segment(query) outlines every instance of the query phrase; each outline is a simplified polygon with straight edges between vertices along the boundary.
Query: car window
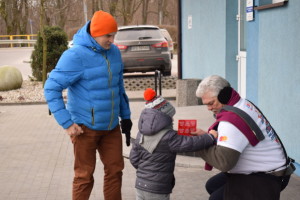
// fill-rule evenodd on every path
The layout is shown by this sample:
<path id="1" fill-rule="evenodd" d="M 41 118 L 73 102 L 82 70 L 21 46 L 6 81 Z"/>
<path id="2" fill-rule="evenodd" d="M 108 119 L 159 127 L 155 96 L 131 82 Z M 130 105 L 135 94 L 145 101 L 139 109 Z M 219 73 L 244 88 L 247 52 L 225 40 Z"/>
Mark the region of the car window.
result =
<path id="1" fill-rule="evenodd" d="M 161 29 L 161 31 L 164 36 L 168 41 L 172 41 L 172 39 L 168 31 L 164 29 Z"/>
<path id="2" fill-rule="evenodd" d="M 119 30 L 116 35 L 115 38 L 117 40 L 137 40 L 154 39 L 162 39 L 163 37 L 161 33 L 160 33 L 158 29 L 126 29 L 122 30 Z"/>

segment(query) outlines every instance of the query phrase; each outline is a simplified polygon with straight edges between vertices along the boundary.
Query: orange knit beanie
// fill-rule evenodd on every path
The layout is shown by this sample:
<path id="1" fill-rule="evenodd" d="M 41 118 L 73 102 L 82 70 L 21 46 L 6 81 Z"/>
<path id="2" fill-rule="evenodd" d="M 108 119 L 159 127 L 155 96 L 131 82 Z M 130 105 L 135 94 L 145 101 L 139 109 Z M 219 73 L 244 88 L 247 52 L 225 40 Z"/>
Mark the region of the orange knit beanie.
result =
<path id="1" fill-rule="evenodd" d="M 113 32 L 117 32 L 117 23 L 113 16 L 106 12 L 102 11 L 98 11 L 96 12 L 95 12 L 91 20 L 90 29 L 91 36 L 94 37 L 102 36 Z"/>
<path id="2" fill-rule="evenodd" d="M 155 91 L 151 88 L 147 88 L 144 92 L 144 98 L 146 101 L 145 108 L 149 108 L 156 109 L 172 117 L 175 115 L 176 111 L 172 104 L 161 96 L 157 96 Z"/>

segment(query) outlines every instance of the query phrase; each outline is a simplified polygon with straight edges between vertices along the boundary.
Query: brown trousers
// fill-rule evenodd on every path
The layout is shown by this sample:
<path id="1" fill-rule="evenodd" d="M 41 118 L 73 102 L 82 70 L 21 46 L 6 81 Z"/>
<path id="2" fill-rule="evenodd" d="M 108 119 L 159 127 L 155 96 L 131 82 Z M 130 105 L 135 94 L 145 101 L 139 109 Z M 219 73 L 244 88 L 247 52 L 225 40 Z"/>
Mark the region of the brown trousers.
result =
<path id="1" fill-rule="evenodd" d="M 117 127 L 110 131 L 98 131 L 92 130 L 84 126 L 82 126 L 84 132 L 82 135 L 76 136 L 71 138 L 74 148 L 74 157 L 75 155 L 74 168 L 75 174 L 73 182 L 73 200 L 88 200 L 92 190 L 94 184 L 94 180 L 93 175 L 95 169 L 96 163 L 96 152 L 98 151 L 101 160 L 104 166 L 104 184 L 103 189 L 105 200 L 121 200 L 122 172 L 124 168 L 124 162 L 122 154 L 122 138 L 119 124 Z"/>

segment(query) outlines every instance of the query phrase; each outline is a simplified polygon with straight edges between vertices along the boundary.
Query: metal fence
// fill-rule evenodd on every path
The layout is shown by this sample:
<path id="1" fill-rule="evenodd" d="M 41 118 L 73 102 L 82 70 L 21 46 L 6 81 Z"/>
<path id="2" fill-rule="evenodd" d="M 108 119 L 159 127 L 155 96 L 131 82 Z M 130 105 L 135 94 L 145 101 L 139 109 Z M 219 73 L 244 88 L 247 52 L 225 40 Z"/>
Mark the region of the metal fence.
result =
<path id="1" fill-rule="evenodd" d="M 30 47 L 34 45 L 36 43 L 37 39 L 37 34 L 32 34 L 28 35 L 0 35 L 0 47 Z"/>

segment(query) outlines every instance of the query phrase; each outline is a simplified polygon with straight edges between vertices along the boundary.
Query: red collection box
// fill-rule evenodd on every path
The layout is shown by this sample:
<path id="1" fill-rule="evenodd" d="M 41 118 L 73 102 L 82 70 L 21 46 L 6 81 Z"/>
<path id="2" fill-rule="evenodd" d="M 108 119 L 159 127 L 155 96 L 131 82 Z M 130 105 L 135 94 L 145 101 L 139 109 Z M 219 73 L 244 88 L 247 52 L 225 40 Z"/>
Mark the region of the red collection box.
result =
<path id="1" fill-rule="evenodd" d="M 180 135 L 184 135 L 191 136 L 193 135 L 189 133 L 192 131 L 196 131 L 197 124 L 197 120 L 179 120 L 178 123 L 178 134 Z"/>

